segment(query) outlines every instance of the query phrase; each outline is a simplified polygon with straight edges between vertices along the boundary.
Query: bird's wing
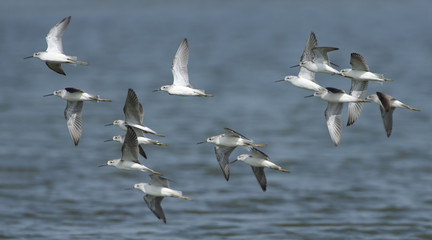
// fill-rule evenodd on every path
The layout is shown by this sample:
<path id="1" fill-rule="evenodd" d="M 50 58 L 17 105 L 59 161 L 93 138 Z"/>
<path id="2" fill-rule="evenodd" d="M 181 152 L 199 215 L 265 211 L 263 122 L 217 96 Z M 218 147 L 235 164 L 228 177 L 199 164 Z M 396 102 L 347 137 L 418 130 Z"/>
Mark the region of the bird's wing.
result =
<path id="1" fill-rule="evenodd" d="M 352 65 L 352 69 L 354 70 L 367 71 L 369 72 L 369 68 L 363 56 L 357 53 L 351 53 L 350 64 Z"/>
<path id="2" fill-rule="evenodd" d="M 328 56 L 328 52 L 334 51 L 339 49 L 338 48 L 330 47 L 316 47 L 312 50 L 314 54 L 314 61 L 321 62 L 328 64 L 330 64 L 329 58 Z"/>
<path id="3" fill-rule="evenodd" d="M 252 170 L 254 173 L 258 182 L 260 185 L 263 191 L 266 191 L 266 183 L 267 185 L 266 177 L 264 172 L 264 168 L 262 167 L 257 167 L 251 166 Z"/>
<path id="4" fill-rule="evenodd" d="M 360 81 L 353 79 L 352 78 L 350 93 L 350 95 L 360 99 L 364 99 L 366 95 L 368 85 L 368 81 Z M 347 124 L 348 126 L 353 124 L 358 118 L 359 117 L 363 107 L 363 103 L 349 103 L 348 106 L 348 120 Z"/>
<path id="5" fill-rule="evenodd" d="M 139 163 L 138 158 L 138 153 L 139 153 L 137 137 L 133 129 L 129 126 L 127 126 L 127 130 L 122 148 L 122 158 L 120 158 L 124 161 L 131 161 L 137 163 Z"/>
<path id="6" fill-rule="evenodd" d="M 67 126 L 71 136 L 74 142 L 75 146 L 79 143 L 82 132 L 82 125 L 81 114 L 83 105 L 83 101 L 67 101 L 67 105 L 64 112 L 65 119 L 67 120 Z"/>
<path id="7" fill-rule="evenodd" d="M 169 188 L 169 184 L 167 179 L 161 176 L 153 174 L 151 174 L 150 177 L 151 179 L 150 184 L 156 186 Z"/>
<path id="8" fill-rule="evenodd" d="M 217 160 L 223 173 L 225 178 L 227 181 L 229 180 L 230 172 L 229 157 L 232 152 L 235 148 L 236 147 L 229 147 L 219 146 L 215 146 L 215 152 Z"/>
<path id="9" fill-rule="evenodd" d="M 144 111 L 142 106 L 138 99 L 138 98 L 133 89 L 128 89 L 128 93 L 123 110 L 125 117 L 126 122 L 129 123 L 136 124 L 140 124 L 142 123 Z"/>
<path id="10" fill-rule="evenodd" d="M 223 128 L 226 130 L 225 134 L 226 136 L 235 137 L 247 139 L 249 138 L 247 138 L 241 134 L 229 128 Z"/>
<path id="11" fill-rule="evenodd" d="M 254 147 L 251 150 L 251 155 L 256 158 L 264 159 L 269 160 L 269 158 L 265 153 L 258 149 Z"/>
<path id="12" fill-rule="evenodd" d="M 315 82 L 315 72 L 313 72 L 309 70 L 304 67 L 300 67 L 300 72 L 299 70 L 298 77 L 299 77 L 310 80 L 311 81 Z"/>
<path id="13" fill-rule="evenodd" d="M 165 224 L 166 223 L 166 219 L 162 208 L 161 206 L 161 202 L 163 199 L 163 197 L 160 197 L 149 195 L 148 194 L 144 196 L 144 200 L 146 203 L 148 207 L 154 214 L 157 218 L 162 220 Z"/>
<path id="14" fill-rule="evenodd" d="M 189 51 L 187 39 L 185 38 L 180 45 L 175 55 L 172 66 L 172 71 L 174 80 L 173 83 L 175 85 L 191 87 L 190 83 L 189 82 L 188 71 L 187 67 L 188 61 Z"/>
<path id="15" fill-rule="evenodd" d="M 62 68 L 60 63 L 49 62 L 45 62 L 48 67 L 52 70 L 60 74 L 65 75 L 66 75 Z"/>
<path id="16" fill-rule="evenodd" d="M 339 144 L 341 137 L 342 132 L 341 117 L 341 112 L 343 107 L 343 103 L 333 103 L 329 102 L 327 107 L 325 111 L 325 116 L 330 136 L 335 146 Z"/>
<path id="17" fill-rule="evenodd" d="M 312 50 L 314 48 L 317 46 L 317 40 L 315 35 L 314 32 L 311 32 L 301 57 L 300 61 L 312 61 L 314 57 L 314 54 Z"/>
<path id="18" fill-rule="evenodd" d="M 62 37 L 71 19 L 71 16 L 70 16 L 63 19 L 53 27 L 50 30 L 46 37 L 47 47 L 46 51 L 48 52 L 61 53 L 63 54 L 62 40 Z"/>

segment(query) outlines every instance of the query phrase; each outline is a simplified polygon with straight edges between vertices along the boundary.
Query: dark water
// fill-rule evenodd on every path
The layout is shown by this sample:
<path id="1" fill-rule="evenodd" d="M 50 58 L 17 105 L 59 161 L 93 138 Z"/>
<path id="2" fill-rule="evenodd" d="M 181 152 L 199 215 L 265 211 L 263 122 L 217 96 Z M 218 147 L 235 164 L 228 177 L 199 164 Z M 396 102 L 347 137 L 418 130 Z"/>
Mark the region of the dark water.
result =
<path id="1" fill-rule="evenodd" d="M 427 1 L 126 1 L 15 1 L 0 1 L 0 48 L 1 58 L 0 131 L 0 238 L 9 239 L 432 239 L 432 174 L 431 103 L 432 3 Z M 330 139 L 323 114 L 326 103 L 316 98 L 302 98 L 310 93 L 287 84 L 273 82 L 288 74 L 295 74 L 299 70 L 288 68 L 298 62 L 310 31 L 315 31 L 320 45 L 340 47 L 329 57 L 342 68 L 349 67 L 349 53 L 362 53 L 373 71 L 383 73 L 394 81 L 383 85 L 370 83 L 368 92 L 385 92 L 422 111 L 418 112 L 401 109 L 395 110 L 393 135 L 387 139 L 382 125 L 378 106 L 372 103 L 366 105 L 360 118 L 353 126 L 344 127 L 340 147 L 334 147 Z M 142 200 L 143 193 L 124 189 L 149 180 L 147 174 L 96 167 L 110 159 L 120 157 L 120 144 L 102 142 L 122 131 L 103 125 L 123 117 L 122 110 L 128 87 L 136 91 L 145 110 L 144 123 L 167 137 L 158 140 L 168 143 L 166 147 L 149 146 L 145 149 L 150 159 L 141 161 L 174 181 L 171 186 L 195 200 L 191 201 L 167 198 L 162 203 L 167 219 L 166 225 L 156 219 Z M 262 192 L 249 167 L 242 163 L 233 164 L 229 183 L 224 180 L 214 156 L 213 145 L 196 145 L 208 137 L 222 133 L 226 126 L 268 146 L 262 149 L 277 164 L 290 170 L 290 175 L 267 169 L 268 191 Z M 89 66 L 64 66 L 67 77 L 52 72 L 38 59 L 22 60 L 34 52 L 46 50 L 44 36 L 56 22 L 71 14 L 72 20 L 64 36 L 64 52 L 89 62 Z M 65 87 L 75 87 L 112 99 L 113 103 L 85 103 L 83 111 L 83 134 L 79 147 L 74 147 L 63 117 L 65 102 L 57 97 L 45 98 L 41 96 Z M 189 98 L 172 96 L 152 90 L 172 81 L 170 68 L 175 51 L 184 37 L 189 39 L 190 51 L 189 72 L 192 85 L 214 94 L 214 98 Z M 350 81 L 341 77 L 318 74 L 317 81 L 323 85 L 349 90 Z M 245 151 L 239 149 L 232 153 L 232 158 Z M 342 118 L 346 122 L 346 107 Z"/>

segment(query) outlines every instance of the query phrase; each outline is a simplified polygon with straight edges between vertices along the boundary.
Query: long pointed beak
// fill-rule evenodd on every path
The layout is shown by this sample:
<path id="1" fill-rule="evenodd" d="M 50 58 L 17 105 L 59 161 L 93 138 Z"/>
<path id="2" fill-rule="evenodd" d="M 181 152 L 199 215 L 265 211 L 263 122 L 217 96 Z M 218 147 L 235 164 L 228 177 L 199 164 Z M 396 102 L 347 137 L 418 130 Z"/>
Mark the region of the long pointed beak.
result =
<path id="1" fill-rule="evenodd" d="M 205 141 L 201 141 L 203 142 L 199 142 L 196 144 L 202 144 L 207 142 Z"/>
<path id="2" fill-rule="evenodd" d="M 100 167 L 109 166 L 106 164 L 104 164 L 102 165 L 97 166 Z"/>
<path id="3" fill-rule="evenodd" d="M 26 59 L 33 58 L 33 54 L 32 56 L 24 57 L 24 59 Z"/>
<path id="4" fill-rule="evenodd" d="M 296 64 L 298 65 L 291 66 L 290 68 L 300 67 L 300 65 Z"/>
<path id="5" fill-rule="evenodd" d="M 156 89 L 151 92 L 155 92 L 162 91 L 160 89 Z"/>
<path id="6" fill-rule="evenodd" d="M 111 123 L 110 124 L 106 124 L 103 126 L 111 126 L 115 124 Z"/>
<path id="7" fill-rule="evenodd" d="M 305 98 L 314 97 L 314 94 L 306 96 L 305 97 Z"/>
<path id="8" fill-rule="evenodd" d="M 105 142 L 114 141 L 112 140 L 114 139 L 109 139 L 107 140 L 103 141 Z"/>
<path id="9" fill-rule="evenodd" d="M 43 95 L 43 97 L 52 96 L 55 94 L 46 94 L 48 95 Z"/>
<path id="10" fill-rule="evenodd" d="M 281 82 L 285 80 L 283 79 L 279 80 L 274 81 L 276 82 Z"/>
<path id="11" fill-rule="evenodd" d="M 238 161 L 236 158 L 235 160 L 231 161 L 230 164 L 232 164 Z"/>

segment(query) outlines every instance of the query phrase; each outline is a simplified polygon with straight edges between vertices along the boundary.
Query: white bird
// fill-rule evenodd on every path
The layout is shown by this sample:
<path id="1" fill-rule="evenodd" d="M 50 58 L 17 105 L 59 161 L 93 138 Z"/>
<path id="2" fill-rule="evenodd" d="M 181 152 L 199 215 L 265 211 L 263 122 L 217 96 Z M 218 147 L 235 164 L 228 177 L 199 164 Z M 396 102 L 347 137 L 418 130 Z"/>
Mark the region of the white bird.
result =
<path id="1" fill-rule="evenodd" d="M 381 92 L 376 92 L 376 94 L 369 95 L 367 98 L 378 104 L 380 108 L 383 124 L 388 138 L 389 137 L 390 137 L 392 131 L 393 115 L 395 108 L 402 108 L 409 109 L 415 111 L 420 111 L 419 109 L 413 108 L 405 104 L 389 95 L 385 94 Z"/>
<path id="2" fill-rule="evenodd" d="M 343 90 L 329 87 L 317 92 L 312 95 L 306 97 L 316 96 L 314 97 L 319 97 L 324 100 L 328 102 L 328 105 L 325 111 L 325 116 L 330 136 L 335 146 L 338 146 L 341 138 L 342 131 L 341 118 L 341 114 L 343 106 L 343 103 L 350 102 L 369 102 L 369 100 L 359 99 L 350 95 L 345 93 Z"/>
<path id="3" fill-rule="evenodd" d="M 166 223 L 166 219 L 163 210 L 161 206 L 161 202 L 164 197 L 171 197 L 180 198 L 186 200 L 192 200 L 191 198 L 183 196 L 181 191 L 176 190 L 169 188 L 169 184 L 167 179 L 160 176 L 155 175 L 151 174 L 150 176 L 151 180 L 150 183 L 138 183 L 134 185 L 134 188 L 140 190 L 147 194 L 143 197 L 149 209 L 153 212 L 156 217 Z"/>
<path id="4" fill-rule="evenodd" d="M 82 133 L 82 123 L 81 116 L 83 104 L 83 101 L 88 101 L 97 102 L 101 101 L 106 102 L 112 102 L 108 99 L 102 99 L 97 95 L 87 93 L 80 89 L 76 88 L 64 88 L 66 89 L 56 90 L 52 94 L 44 95 L 44 97 L 48 96 L 52 96 L 54 95 L 59 97 L 67 101 L 67 105 L 64 111 L 64 115 L 67 122 L 68 129 L 72 138 L 74 142 L 75 146 L 77 146 L 80 140 Z"/>
<path id="5" fill-rule="evenodd" d="M 64 54 L 62 44 L 62 37 L 69 23 L 70 23 L 71 17 L 65 18 L 55 25 L 49 32 L 46 37 L 47 47 L 46 52 L 39 52 L 35 53 L 31 56 L 25 58 L 25 59 L 35 57 L 45 62 L 48 67 L 59 74 L 66 75 L 60 65 L 64 63 L 71 64 L 88 65 L 87 62 L 78 61 L 76 56 L 69 56 Z"/>
<path id="6" fill-rule="evenodd" d="M 192 96 L 211 97 L 211 94 L 206 94 L 204 90 L 194 89 L 191 85 L 189 81 L 188 71 L 187 66 L 188 62 L 189 52 L 188 42 L 186 38 L 185 38 L 180 45 L 175 55 L 171 69 L 173 76 L 173 85 L 164 85 L 160 87 L 161 88 L 153 91 L 166 91 L 171 95 L 188 96 Z"/>
<path id="7" fill-rule="evenodd" d="M 266 191 L 266 187 L 267 183 L 264 168 L 268 168 L 280 171 L 289 173 L 289 171 L 284 169 L 270 161 L 268 156 L 264 153 L 256 148 L 252 148 L 252 150 L 251 154 L 242 154 L 237 157 L 233 162 L 238 161 L 242 161 L 251 166 L 252 169 L 263 191 Z"/>
<path id="8" fill-rule="evenodd" d="M 341 69 L 342 76 L 347 77 L 352 79 L 350 93 L 350 95 L 361 99 L 365 98 L 367 93 L 368 81 L 372 81 L 381 83 L 385 81 L 391 81 L 391 79 L 384 78 L 382 74 L 374 73 L 370 72 L 369 67 L 365 60 L 363 56 L 357 53 L 351 53 L 350 64 L 352 65 L 352 69 Z M 348 116 L 347 126 L 352 125 L 359 117 L 363 107 L 363 103 L 348 103 Z"/>
<path id="9" fill-rule="evenodd" d="M 105 166 L 112 166 L 118 169 L 138 171 L 147 172 L 152 172 L 150 173 L 161 175 L 161 174 L 145 166 L 139 162 L 138 157 L 138 144 L 137 137 L 134 130 L 129 126 L 127 126 L 127 131 L 126 135 L 125 140 L 122 146 L 122 155 L 121 159 L 108 160 L 106 164 L 100 166 L 100 167 Z"/>
<path id="10" fill-rule="evenodd" d="M 146 154 L 141 146 L 141 144 L 143 145 L 147 145 L 151 144 L 161 146 L 165 146 L 168 144 L 162 143 L 161 143 L 156 140 L 151 139 L 144 136 L 140 137 L 137 137 L 138 142 L 139 146 L 139 153 L 145 158 L 147 158 Z M 115 141 L 120 143 L 123 144 L 125 139 L 125 135 L 116 135 L 118 136 L 113 136 L 113 138 L 111 139 L 105 140 L 105 142 L 111 141 Z"/>
<path id="11" fill-rule="evenodd" d="M 249 150 L 252 146 L 258 147 L 262 147 L 266 144 L 254 144 L 253 141 L 234 131 L 228 128 L 223 128 L 226 130 L 224 134 L 222 134 L 208 138 L 204 141 L 197 144 L 206 143 L 215 143 L 215 152 L 217 160 L 221 168 L 225 178 L 228 182 L 230 173 L 229 161 L 229 157 L 232 152 L 237 146 L 241 146 L 245 147 Z"/>
<path id="12" fill-rule="evenodd" d="M 300 72 L 299 70 L 298 76 L 285 76 L 284 79 L 275 82 L 280 82 L 284 81 L 289 82 L 295 86 L 302 89 L 314 91 L 318 91 L 323 88 L 323 87 L 316 83 L 315 78 L 315 73 L 309 70 L 304 67 L 300 67 Z M 300 62 L 305 61 L 313 61 L 313 54 L 312 50 L 317 44 L 317 40 L 315 34 L 311 32 L 301 57 Z"/>
<path id="13" fill-rule="evenodd" d="M 136 94 L 132 89 L 128 89 L 128 93 L 123 110 L 125 116 L 125 120 L 116 120 L 111 123 L 104 126 L 108 126 L 112 125 L 117 126 L 124 131 L 128 130 L 126 126 L 132 126 L 138 136 L 143 137 L 144 133 L 148 133 L 153 134 L 157 136 L 163 137 L 165 136 L 157 133 L 157 132 L 142 124 L 144 112 L 141 103 L 140 103 Z"/>
<path id="14" fill-rule="evenodd" d="M 328 56 L 328 52 L 334 51 L 339 49 L 340 48 L 328 47 L 313 47 L 312 51 L 314 55 L 313 60 L 305 60 L 300 62 L 300 67 L 304 67 L 310 71 L 317 73 L 326 73 L 334 75 L 334 74 L 341 75 L 340 71 L 337 70 L 330 66 L 330 61 Z"/>

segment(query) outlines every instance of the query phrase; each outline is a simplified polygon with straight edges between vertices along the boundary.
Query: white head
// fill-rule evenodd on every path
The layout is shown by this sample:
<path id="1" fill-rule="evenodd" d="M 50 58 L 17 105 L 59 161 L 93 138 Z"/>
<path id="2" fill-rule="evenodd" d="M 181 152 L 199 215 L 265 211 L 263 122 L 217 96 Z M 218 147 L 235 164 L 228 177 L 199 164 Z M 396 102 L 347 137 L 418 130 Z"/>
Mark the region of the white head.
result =
<path id="1" fill-rule="evenodd" d="M 116 126 L 120 126 L 125 124 L 125 121 L 123 120 L 117 120 L 113 121 L 113 124 L 112 125 Z"/>
<path id="2" fill-rule="evenodd" d="M 55 91 L 51 94 L 44 95 L 44 97 L 49 96 L 57 96 L 62 98 L 66 95 L 67 91 L 64 89 L 59 89 L 61 90 L 57 90 Z"/>
<path id="3" fill-rule="evenodd" d="M 149 184 L 147 183 L 136 183 L 134 186 L 135 189 L 138 189 L 144 192 L 145 192 L 145 188 L 144 187 Z"/>
<path id="4" fill-rule="evenodd" d="M 160 87 L 160 91 L 168 91 L 170 87 L 170 85 L 164 85 Z"/>
<path id="5" fill-rule="evenodd" d="M 377 103 L 381 102 L 380 101 L 377 95 L 378 94 L 372 94 L 366 97 L 367 100 L 371 100 Z"/>
<path id="6" fill-rule="evenodd" d="M 297 77 L 295 76 L 285 76 L 283 80 L 289 82 L 290 82 L 295 78 Z"/>
<path id="7" fill-rule="evenodd" d="M 113 136 L 112 140 L 115 141 L 122 143 L 124 142 L 124 136 L 120 135 L 116 135 L 118 136 Z"/>
<path id="8" fill-rule="evenodd" d="M 199 142 L 198 144 L 205 143 L 216 143 L 217 140 L 220 135 L 218 136 L 213 136 L 208 138 L 204 141 L 203 142 Z"/>
<path id="9" fill-rule="evenodd" d="M 107 161 L 106 165 L 109 166 L 114 166 L 118 164 L 118 162 L 122 159 L 113 159 L 115 160 L 111 160 Z"/>

